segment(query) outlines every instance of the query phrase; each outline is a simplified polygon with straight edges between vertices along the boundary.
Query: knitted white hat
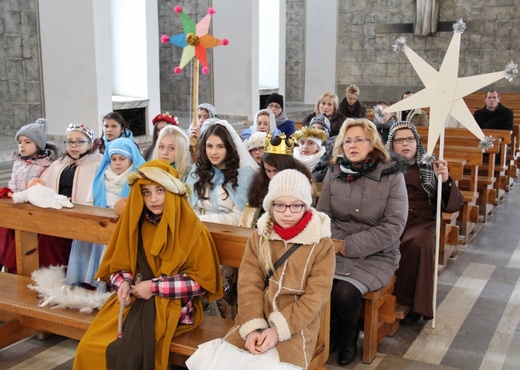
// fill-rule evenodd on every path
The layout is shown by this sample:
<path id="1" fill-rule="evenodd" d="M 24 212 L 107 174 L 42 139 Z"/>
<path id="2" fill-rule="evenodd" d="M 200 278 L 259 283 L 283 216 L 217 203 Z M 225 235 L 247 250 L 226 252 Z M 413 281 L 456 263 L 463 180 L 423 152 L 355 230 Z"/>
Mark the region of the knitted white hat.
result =
<path id="1" fill-rule="evenodd" d="M 265 146 L 265 144 L 267 133 L 263 132 L 255 132 L 255 133 L 245 140 L 244 143 L 249 151 L 256 148 L 263 147 Z"/>
<path id="2" fill-rule="evenodd" d="M 286 169 L 276 174 L 272 179 L 269 184 L 268 192 L 263 201 L 263 207 L 266 212 L 270 213 L 272 208 L 273 201 L 281 197 L 292 197 L 300 200 L 305 204 L 306 209 L 310 208 L 312 201 L 311 187 L 309 179 L 302 173 L 294 169 Z"/>

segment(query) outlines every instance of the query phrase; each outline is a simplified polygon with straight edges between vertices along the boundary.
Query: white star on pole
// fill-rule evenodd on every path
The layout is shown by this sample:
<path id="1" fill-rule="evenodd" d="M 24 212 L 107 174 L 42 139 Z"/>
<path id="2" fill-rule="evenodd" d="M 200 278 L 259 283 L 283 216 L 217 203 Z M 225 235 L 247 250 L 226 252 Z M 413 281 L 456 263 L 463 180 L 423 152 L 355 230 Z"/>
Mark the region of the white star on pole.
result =
<path id="1" fill-rule="evenodd" d="M 432 154 L 441 132 L 444 128 L 447 116 L 450 115 L 458 121 L 483 142 L 485 136 L 463 99 L 467 95 L 502 78 L 506 78 L 510 81 L 518 74 L 517 65 L 512 62 L 508 64 L 505 71 L 467 77 L 458 78 L 459 55 L 461 36 L 465 28 L 464 22 L 460 19 L 453 25 L 454 33 L 439 71 L 437 71 L 407 46 L 404 37 L 398 39 L 394 49 L 398 51 L 403 50 L 423 83 L 425 88 L 409 97 L 394 104 L 384 110 L 386 113 L 425 107 L 430 107 L 430 118 L 429 123 L 427 153 Z"/>

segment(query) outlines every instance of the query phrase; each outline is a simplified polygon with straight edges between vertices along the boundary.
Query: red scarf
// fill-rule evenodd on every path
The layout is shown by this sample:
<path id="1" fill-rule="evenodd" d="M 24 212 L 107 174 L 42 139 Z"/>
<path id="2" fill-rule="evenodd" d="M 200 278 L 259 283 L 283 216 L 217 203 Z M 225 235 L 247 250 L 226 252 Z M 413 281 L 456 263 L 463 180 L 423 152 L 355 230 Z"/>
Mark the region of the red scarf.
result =
<path id="1" fill-rule="evenodd" d="M 291 227 L 287 228 L 283 228 L 275 222 L 273 226 L 274 231 L 281 236 L 283 240 L 287 240 L 291 239 L 296 236 L 302 231 L 303 231 L 310 221 L 312 217 L 312 212 L 309 210 L 307 210 L 300 221 L 295 225 Z"/>

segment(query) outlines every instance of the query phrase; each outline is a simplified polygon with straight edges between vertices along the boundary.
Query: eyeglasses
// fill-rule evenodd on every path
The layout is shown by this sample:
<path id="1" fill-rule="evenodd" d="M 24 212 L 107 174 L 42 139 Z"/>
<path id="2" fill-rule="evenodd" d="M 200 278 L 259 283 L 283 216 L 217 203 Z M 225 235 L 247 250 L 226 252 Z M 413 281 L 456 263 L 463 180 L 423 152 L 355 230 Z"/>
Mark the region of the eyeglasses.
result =
<path id="1" fill-rule="evenodd" d="M 64 143 L 68 146 L 72 146 L 74 145 L 80 147 L 78 146 L 83 146 L 85 144 L 90 142 L 87 140 L 65 140 Z"/>
<path id="2" fill-rule="evenodd" d="M 264 152 L 265 150 L 265 148 L 263 147 L 258 147 L 256 148 L 251 149 L 248 151 L 254 153 L 259 152 Z"/>
<path id="3" fill-rule="evenodd" d="M 393 143 L 400 144 L 398 145 L 403 145 L 405 141 L 410 144 L 415 142 L 416 140 L 417 139 L 413 136 L 409 136 L 411 137 L 395 138 L 393 139 Z"/>
<path id="4" fill-rule="evenodd" d="M 347 145 L 349 146 L 353 144 L 357 146 L 358 145 L 362 144 L 363 142 L 370 141 L 369 139 L 365 138 L 356 138 L 352 140 L 351 139 L 347 139 L 343 141 L 343 145 Z"/>
<path id="5" fill-rule="evenodd" d="M 284 213 L 288 207 L 290 209 L 291 213 L 298 213 L 302 211 L 306 205 L 302 204 L 292 204 L 288 205 L 280 203 L 273 203 L 273 208 L 276 212 L 280 213 Z"/>
<path id="6" fill-rule="evenodd" d="M 281 109 L 281 106 L 276 104 L 270 104 L 269 103 L 268 108 L 273 109 Z"/>

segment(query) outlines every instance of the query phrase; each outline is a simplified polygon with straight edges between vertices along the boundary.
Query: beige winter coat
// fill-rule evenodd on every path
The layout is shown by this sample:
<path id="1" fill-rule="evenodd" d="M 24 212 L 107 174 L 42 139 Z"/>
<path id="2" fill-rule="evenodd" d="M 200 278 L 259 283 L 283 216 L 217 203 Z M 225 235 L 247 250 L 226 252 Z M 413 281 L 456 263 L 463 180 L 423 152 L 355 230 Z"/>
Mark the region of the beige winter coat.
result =
<path id="1" fill-rule="evenodd" d="M 334 274 L 335 260 L 335 250 L 331 239 L 330 220 L 327 215 L 312 209 L 313 216 L 306 228 L 297 236 L 285 242 L 273 231 L 271 235 L 271 249 L 273 264 L 295 243 L 303 243 L 274 273 L 269 282 L 269 286 L 264 290 L 264 278 L 267 272 L 258 259 L 259 246 L 262 239 L 259 235 L 265 230 L 268 215 L 264 214 L 258 221 L 258 233 L 254 233 L 248 241 L 240 269 L 238 281 L 238 314 L 235 320 L 236 324 L 224 339 L 241 349 L 245 349 L 245 339 L 250 332 L 276 326 L 280 342 L 276 345 L 281 361 L 307 368 L 311 360 L 317 339 L 320 322 L 319 314 L 329 298 Z"/>

